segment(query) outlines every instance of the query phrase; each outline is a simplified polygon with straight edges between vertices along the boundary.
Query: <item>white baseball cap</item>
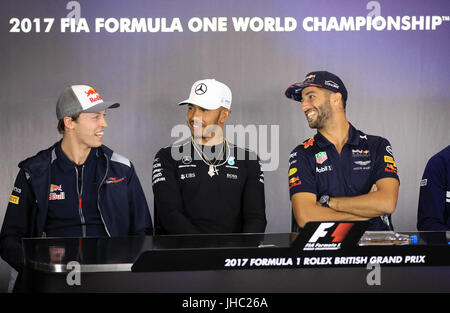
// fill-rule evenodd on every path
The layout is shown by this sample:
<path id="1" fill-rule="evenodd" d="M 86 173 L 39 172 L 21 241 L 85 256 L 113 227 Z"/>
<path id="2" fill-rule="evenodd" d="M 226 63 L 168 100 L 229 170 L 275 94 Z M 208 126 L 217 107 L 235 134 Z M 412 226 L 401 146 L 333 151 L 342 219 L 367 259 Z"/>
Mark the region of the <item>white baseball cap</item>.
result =
<path id="1" fill-rule="evenodd" d="M 220 107 L 223 107 L 229 109 L 231 108 L 232 94 L 230 88 L 224 84 L 214 79 L 204 79 L 195 82 L 192 87 L 190 93 L 189 98 L 177 104 L 179 105 L 192 104 L 196 105 L 208 110 L 214 110 Z"/>
<path id="2" fill-rule="evenodd" d="M 59 97 L 56 108 L 57 119 L 60 120 L 66 116 L 72 116 L 82 112 L 89 113 L 94 113 L 110 108 L 116 108 L 120 106 L 120 104 L 115 102 L 105 102 L 98 92 L 93 87 L 85 85 L 71 85 L 73 86 L 66 87 Z"/>

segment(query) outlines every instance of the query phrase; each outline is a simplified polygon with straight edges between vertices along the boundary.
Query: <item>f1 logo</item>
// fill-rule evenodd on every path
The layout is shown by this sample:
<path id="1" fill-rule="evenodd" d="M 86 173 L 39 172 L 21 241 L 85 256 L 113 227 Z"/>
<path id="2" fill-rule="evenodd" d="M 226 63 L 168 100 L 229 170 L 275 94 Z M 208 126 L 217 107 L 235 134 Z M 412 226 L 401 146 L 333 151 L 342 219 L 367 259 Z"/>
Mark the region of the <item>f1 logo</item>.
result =
<path id="1" fill-rule="evenodd" d="M 332 239 L 333 238 L 332 242 L 335 243 L 342 242 L 354 224 L 352 223 L 339 223 L 334 231 L 331 235 Z M 326 223 L 321 223 L 309 240 L 309 242 L 313 242 L 311 243 L 317 242 L 318 239 L 321 238 L 325 237 L 328 233 L 328 229 L 329 229 L 336 224 L 332 222 L 324 222 Z"/>
<path id="2" fill-rule="evenodd" d="M 351 223 L 340 223 L 336 228 L 332 235 L 330 236 L 333 237 L 332 243 L 333 242 L 342 242 L 345 238 L 350 230 L 353 226 L 355 224 Z"/>
<path id="3" fill-rule="evenodd" d="M 318 239 L 326 236 L 328 232 L 327 230 L 335 224 L 336 223 L 321 223 L 317 229 L 314 233 L 309 240 L 309 242 L 317 242 Z"/>
<path id="4" fill-rule="evenodd" d="M 328 251 L 344 249 L 357 245 L 362 235 L 367 228 L 369 223 L 366 221 L 354 221 L 350 222 L 346 221 L 312 221 L 307 223 L 299 234 L 299 235 L 293 243 L 292 246 L 300 249 L 303 251 Z"/>

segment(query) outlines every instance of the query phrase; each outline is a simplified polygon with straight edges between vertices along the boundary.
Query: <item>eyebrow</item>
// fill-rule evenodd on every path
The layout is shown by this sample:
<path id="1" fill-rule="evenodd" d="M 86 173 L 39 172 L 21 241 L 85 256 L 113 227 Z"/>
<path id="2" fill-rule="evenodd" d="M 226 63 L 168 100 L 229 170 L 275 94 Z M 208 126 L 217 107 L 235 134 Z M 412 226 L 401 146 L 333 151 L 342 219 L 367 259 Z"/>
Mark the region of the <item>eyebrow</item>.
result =
<path id="1" fill-rule="evenodd" d="M 306 92 L 304 96 L 306 96 L 310 94 L 315 93 L 315 91 L 309 91 L 307 92 Z"/>
<path id="2" fill-rule="evenodd" d="M 194 106 L 200 109 L 200 110 L 207 111 L 211 111 L 211 110 L 203 108 L 203 107 L 193 104 L 188 104 L 188 107 L 194 107 Z"/>

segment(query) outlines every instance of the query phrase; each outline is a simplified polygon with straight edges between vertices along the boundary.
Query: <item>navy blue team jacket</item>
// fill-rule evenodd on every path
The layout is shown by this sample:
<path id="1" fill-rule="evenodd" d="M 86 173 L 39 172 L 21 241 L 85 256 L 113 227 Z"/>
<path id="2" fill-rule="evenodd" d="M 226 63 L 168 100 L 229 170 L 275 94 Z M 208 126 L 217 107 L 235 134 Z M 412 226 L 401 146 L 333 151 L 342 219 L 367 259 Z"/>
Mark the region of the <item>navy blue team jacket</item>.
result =
<path id="1" fill-rule="evenodd" d="M 10 197 L 0 236 L 0 254 L 2 258 L 18 271 L 22 268 L 23 258 L 20 239 L 28 237 L 41 237 L 46 236 L 45 232 L 49 203 L 49 197 L 57 197 L 62 195 L 58 187 L 51 184 L 51 172 L 52 164 L 57 158 L 55 150 L 59 142 L 51 147 L 19 163 L 20 170 Z M 103 145 L 96 149 L 97 164 L 96 168 L 97 186 L 94 190 L 98 191 L 97 198 L 97 207 L 107 236 L 112 237 L 138 235 L 152 235 L 153 231 L 152 221 L 145 196 L 133 165 L 128 159 L 114 152 Z"/>
<path id="2" fill-rule="evenodd" d="M 332 197 L 351 197 L 368 193 L 377 180 L 387 177 L 391 177 L 399 180 L 396 164 L 390 144 L 386 139 L 378 136 L 368 135 L 358 130 L 350 124 L 349 138 L 339 155 L 334 145 L 318 132 L 315 136 L 305 141 L 293 150 L 289 158 L 289 184 L 290 196 L 299 192 L 309 192 L 317 195 L 317 200 L 324 195 Z M 389 215 L 370 219 L 369 230 L 388 230 L 393 229 Z"/>
<path id="3" fill-rule="evenodd" d="M 441 231 L 450 230 L 450 149 L 450 145 L 432 157 L 428 162 L 424 171 L 420 186 L 417 226 L 418 230 L 429 231 Z"/>

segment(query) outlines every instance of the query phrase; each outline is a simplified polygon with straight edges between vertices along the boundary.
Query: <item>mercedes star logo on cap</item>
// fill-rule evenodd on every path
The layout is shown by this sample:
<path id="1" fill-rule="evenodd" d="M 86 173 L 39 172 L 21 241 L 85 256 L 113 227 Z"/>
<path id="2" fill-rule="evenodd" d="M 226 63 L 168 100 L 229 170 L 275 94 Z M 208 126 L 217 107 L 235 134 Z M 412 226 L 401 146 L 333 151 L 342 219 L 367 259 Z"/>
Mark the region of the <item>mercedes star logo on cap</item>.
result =
<path id="1" fill-rule="evenodd" d="M 200 83 L 195 89 L 195 93 L 198 95 L 202 95 L 207 91 L 207 87 L 204 83 Z"/>

